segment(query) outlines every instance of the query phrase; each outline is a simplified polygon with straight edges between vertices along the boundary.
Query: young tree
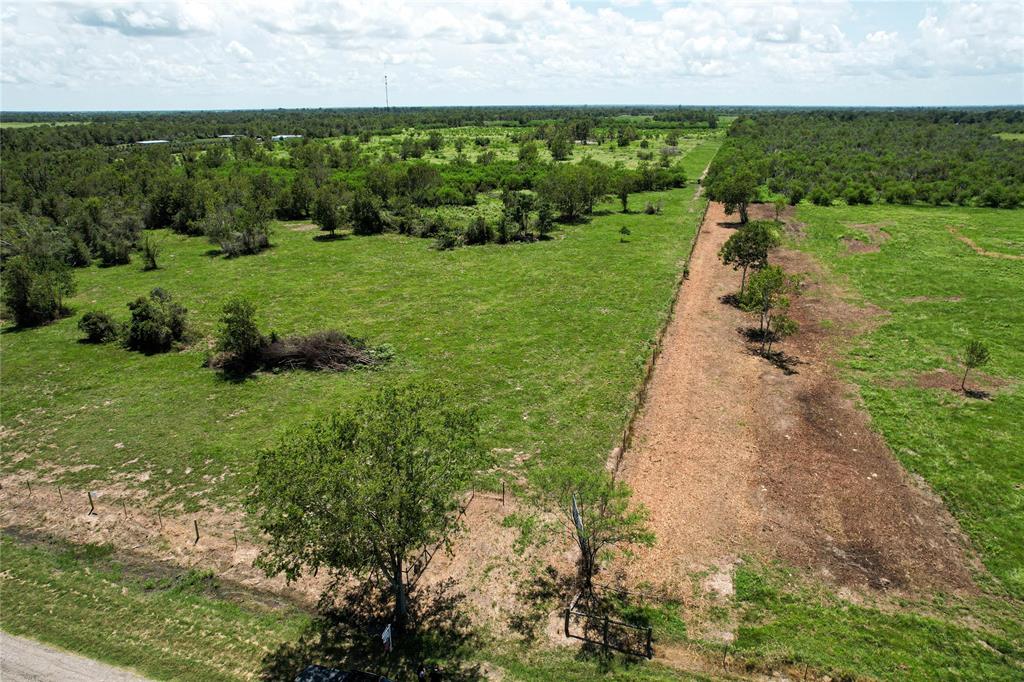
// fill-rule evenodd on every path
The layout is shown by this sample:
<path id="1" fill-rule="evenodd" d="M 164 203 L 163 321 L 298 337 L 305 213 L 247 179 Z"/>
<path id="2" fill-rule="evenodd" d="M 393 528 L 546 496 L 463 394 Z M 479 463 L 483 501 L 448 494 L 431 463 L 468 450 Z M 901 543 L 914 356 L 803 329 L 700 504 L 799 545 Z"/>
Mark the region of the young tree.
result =
<path id="1" fill-rule="evenodd" d="M 338 187 L 331 185 L 326 185 L 319 190 L 313 204 L 312 217 L 313 222 L 323 231 L 328 232 L 332 238 L 336 235 L 337 230 L 345 228 L 347 220 L 347 213 L 342 194 Z"/>
<path id="2" fill-rule="evenodd" d="M 972 339 L 965 346 L 962 357 L 962 363 L 965 369 L 962 379 L 961 386 L 961 391 L 966 391 L 965 386 L 966 379 L 969 371 L 987 364 L 990 358 L 990 353 L 986 345 L 981 340 Z"/>
<path id="3" fill-rule="evenodd" d="M 636 179 L 633 173 L 629 171 L 623 171 L 617 174 L 613 182 L 613 191 L 622 204 L 622 213 L 629 213 L 628 204 L 629 194 L 635 190 L 636 184 Z"/>
<path id="4" fill-rule="evenodd" d="M 630 229 L 626 226 L 622 226 L 619 231 L 620 235 L 620 242 L 626 242 L 631 233 Z"/>
<path id="5" fill-rule="evenodd" d="M 216 345 L 216 351 L 230 355 L 234 365 L 243 370 L 253 368 L 259 360 L 260 353 L 267 344 L 267 339 L 261 334 L 255 321 L 255 305 L 241 297 L 234 297 L 224 304 Z"/>
<path id="6" fill-rule="evenodd" d="M 780 243 L 781 239 L 776 225 L 766 221 L 755 221 L 741 228 L 731 235 L 719 251 L 719 256 L 725 265 L 733 265 L 733 269 L 742 269 L 741 289 L 740 293 L 742 297 L 745 290 L 748 269 L 758 270 L 765 267 L 768 262 L 768 251 Z"/>
<path id="7" fill-rule="evenodd" d="M 795 333 L 798 324 L 786 315 L 793 295 L 797 292 L 799 281 L 795 276 L 787 275 L 780 266 L 766 266 L 751 276 L 748 289 L 742 300 L 742 307 L 746 310 L 757 313 L 760 317 L 761 345 L 760 349 L 762 353 L 769 352 L 773 340 Z"/>
<path id="8" fill-rule="evenodd" d="M 384 229 L 384 221 L 380 207 L 380 201 L 374 193 L 367 189 L 361 188 L 354 193 L 350 211 L 353 228 L 353 232 L 358 235 L 369 235 L 382 233 Z"/>
<path id="9" fill-rule="evenodd" d="M 578 570 L 582 588 L 588 595 L 592 590 L 594 577 L 602 562 L 612 557 L 617 549 L 628 553 L 630 545 L 652 545 L 655 537 L 647 528 L 649 513 L 643 506 L 630 503 L 631 491 L 625 483 L 615 479 L 605 471 L 581 473 L 578 469 L 568 467 L 545 470 L 537 474 L 538 505 L 557 516 L 561 529 L 579 549 Z"/>
<path id="10" fill-rule="evenodd" d="M 258 528 L 267 535 L 267 546 L 256 561 L 269 575 L 284 574 L 289 581 L 322 567 L 339 574 L 363 576 L 376 569 L 389 580 L 393 591 L 395 625 L 401 629 L 407 624 L 409 611 L 406 563 L 414 551 L 444 540 L 455 522 L 460 497 L 477 471 L 486 465 L 485 451 L 479 446 L 477 419 L 474 410 L 461 408 L 454 396 L 435 387 L 415 384 L 380 389 L 354 409 L 329 416 L 288 433 L 278 445 L 260 454 L 253 488 L 245 503 Z"/>

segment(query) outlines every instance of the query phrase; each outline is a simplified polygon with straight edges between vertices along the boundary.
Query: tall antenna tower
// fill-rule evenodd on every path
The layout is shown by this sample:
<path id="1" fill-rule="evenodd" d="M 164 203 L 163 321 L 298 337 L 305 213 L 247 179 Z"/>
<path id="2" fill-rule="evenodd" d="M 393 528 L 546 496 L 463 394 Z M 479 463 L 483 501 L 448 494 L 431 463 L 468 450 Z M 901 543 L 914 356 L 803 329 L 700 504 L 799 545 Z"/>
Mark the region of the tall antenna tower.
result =
<path id="1" fill-rule="evenodd" d="M 386 110 L 390 110 L 389 100 L 388 87 L 387 76 L 385 73 L 384 78 L 385 93 L 386 105 Z"/>

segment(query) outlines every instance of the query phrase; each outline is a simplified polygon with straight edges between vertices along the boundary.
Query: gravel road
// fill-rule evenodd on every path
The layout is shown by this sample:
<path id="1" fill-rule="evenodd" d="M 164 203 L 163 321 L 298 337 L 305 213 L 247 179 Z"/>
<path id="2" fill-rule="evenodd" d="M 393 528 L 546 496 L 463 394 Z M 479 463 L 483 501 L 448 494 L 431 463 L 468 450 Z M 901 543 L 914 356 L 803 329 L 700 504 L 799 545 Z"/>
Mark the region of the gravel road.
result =
<path id="1" fill-rule="evenodd" d="M 58 650 L 31 640 L 13 636 L 0 632 L 0 681 L 9 682 L 145 682 L 145 679 L 134 674 L 78 655 Z"/>

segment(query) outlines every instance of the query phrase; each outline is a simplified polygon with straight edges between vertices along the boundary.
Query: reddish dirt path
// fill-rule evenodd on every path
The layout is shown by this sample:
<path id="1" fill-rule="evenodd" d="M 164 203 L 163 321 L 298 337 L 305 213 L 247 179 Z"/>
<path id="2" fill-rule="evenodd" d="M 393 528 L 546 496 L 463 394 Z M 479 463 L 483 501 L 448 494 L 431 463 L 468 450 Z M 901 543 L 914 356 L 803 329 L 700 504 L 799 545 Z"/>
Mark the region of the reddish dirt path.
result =
<path id="1" fill-rule="evenodd" d="M 883 589 L 937 586 L 947 589 L 972 589 L 969 555 L 960 529 L 936 497 L 907 474 L 871 427 L 868 415 L 853 402 L 854 389 L 839 378 L 833 366 L 834 350 L 842 341 L 880 319 L 884 311 L 858 308 L 844 301 L 817 264 L 803 253 L 779 250 L 771 259 L 792 272 L 806 272 L 809 281 L 790 313 L 801 323 L 800 333 L 780 347 L 796 361 L 791 375 L 751 352 L 739 330 L 752 324 L 752 318 L 719 299 L 739 290 L 740 274 L 720 264 L 716 252 L 733 231 L 720 204 L 711 204 L 693 255 L 689 280 L 683 285 L 649 389 L 647 402 L 637 422 L 634 444 L 624 456 L 621 474 L 634 489 L 635 499 L 650 508 L 656 545 L 640 551 L 625 569 L 632 579 L 685 587 L 692 572 L 727 564 L 744 554 L 780 559 L 846 585 Z"/>
<path id="2" fill-rule="evenodd" d="M 711 204 L 690 263 L 690 277 L 682 286 L 675 313 L 664 339 L 664 348 L 652 375 L 647 402 L 635 428 L 634 443 L 625 456 L 621 473 L 634 490 L 634 498 L 652 510 L 652 527 L 657 539 L 653 549 L 642 551 L 630 571 L 632 577 L 654 583 L 672 583 L 685 578 L 689 572 L 716 563 L 732 561 L 749 544 L 763 521 L 755 490 L 757 447 L 752 428 L 755 415 L 741 396 L 748 378 L 757 375 L 762 362 L 743 351 L 742 339 L 734 331 L 743 321 L 743 313 L 720 303 L 718 298 L 736 289 L 731 269 L 723 275 L 716 253 L 732 231 L 716 226 L 726 219 L 721 204 Z"/>

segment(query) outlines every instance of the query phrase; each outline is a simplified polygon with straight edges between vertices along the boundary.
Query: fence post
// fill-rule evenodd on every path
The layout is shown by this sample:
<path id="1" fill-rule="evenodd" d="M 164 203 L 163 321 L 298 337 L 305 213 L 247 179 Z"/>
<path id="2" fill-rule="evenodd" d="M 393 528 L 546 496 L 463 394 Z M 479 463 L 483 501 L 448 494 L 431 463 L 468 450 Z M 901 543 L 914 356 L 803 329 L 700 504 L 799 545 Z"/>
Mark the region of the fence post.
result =
<path id="1" fill-rule="evenodd" d="M 565 609 L 564 622 L 564 630 L 566 638 L 570 638 L 569 630 L 570 610 L 568 607 Z"/>
<path id="2" fill-rule="evenodd" d="M 502 482 L 502 506 L 505 506 L 506 486 L 504 479 Z"/>
<path id="3" fill-rule="evenodd" d="M 193 546 L 197 544 L 200 538 L 199 532 L 198 521 L 197 519 L 194 519 L 195 538 L 193 544 Z"/>
<path id="4" fill-rule="evenodd" d="M 88 515 L 96 515 L 93 498 L 91 491 L 87 491 L 87 494 L 90 505 L 90 510 Z"/>
<path id="5" fill-rule="evenodd" d="M 604 647 L 607 651 L 609 644 L 608 640 L 609 628 L 609 617 L 607 614 L 604 619 L 602 639 Z"/>
<path id="6" fill-rule="evenodd" d="M 653 658 L 652 636 L 653 628 L 652 627 L 647 627 L 647 636 L 646 651 L 648 660 Z"/>

